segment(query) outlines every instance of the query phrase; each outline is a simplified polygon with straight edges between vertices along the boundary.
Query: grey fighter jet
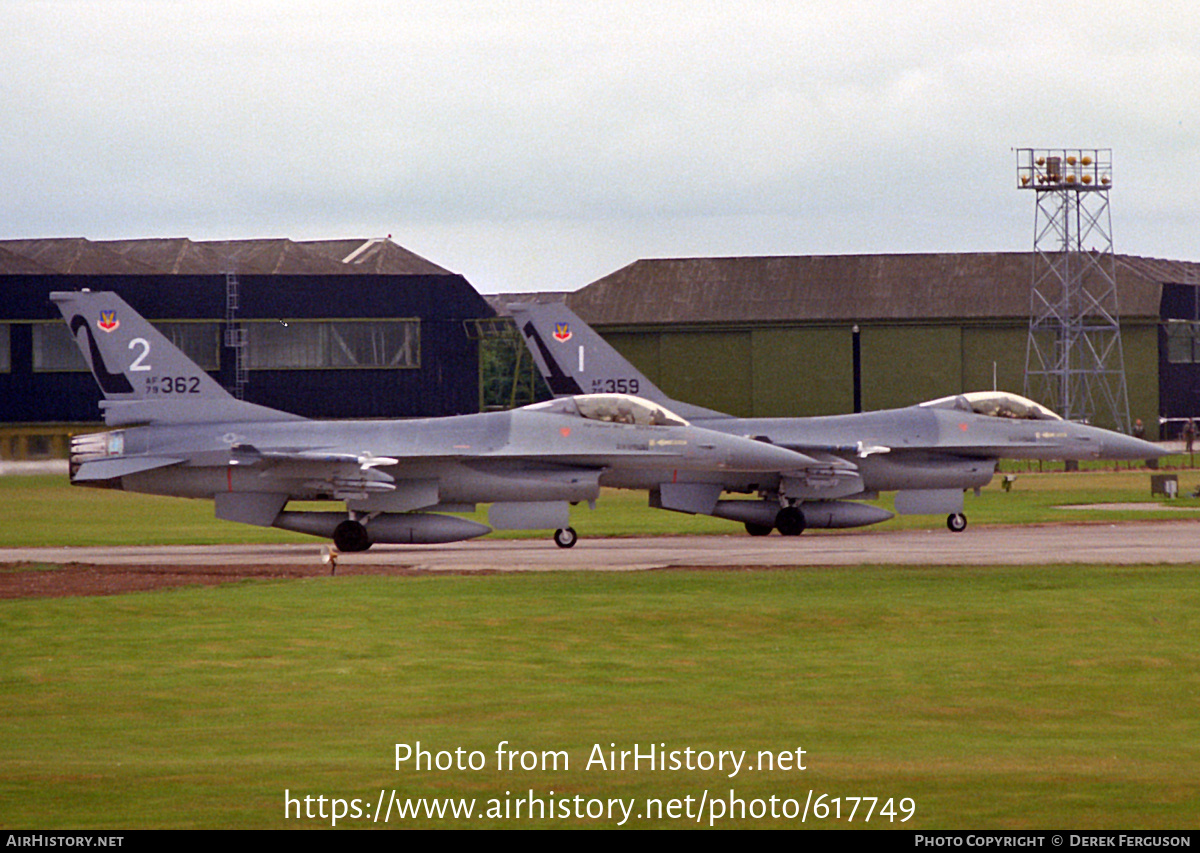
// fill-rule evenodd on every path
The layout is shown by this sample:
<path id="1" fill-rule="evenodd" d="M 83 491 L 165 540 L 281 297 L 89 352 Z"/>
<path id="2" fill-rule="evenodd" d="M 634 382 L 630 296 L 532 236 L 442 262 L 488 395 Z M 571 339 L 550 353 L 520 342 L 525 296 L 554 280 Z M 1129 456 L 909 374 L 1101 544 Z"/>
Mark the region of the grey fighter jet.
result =
<path id="1" fill-rule="evenodd" d="M 576 395 L 511 411 L 430 419 L 319 422 L 235 399 L 114 293 L 85 291 L 51 293 L 102 390 L 104 419 L 113 431 L 77 436 L 72 441 L 70 477 L 74 484 L 213 500 L 218 518 L 330 537 L 341 551 L 361 551 L 376 543 L 437 543 L 469 539 L 491 531 L 489 526 L 441 512 L 471 512 L 477 503 L 490 503 L 489 522 L 499 529 L 553 529 L 560 547 L 574 545 L 577 536 L 568 524 L 568 503 L 596 500 L 602 485 L 641 489 L 666 483 L 682 488 L 715 484 L 749 487 L 775 472 L 824 471 L 830 464 L 781 447 L 691 425 L 661 405 L 626 394 Z M 343 512 L 288 511 L 290 500 L 345 502 Z"/>
<path id="2" fill-rule="evenodd" d="M 684 512 L 708 514 L 743 522 L 751 535 L 766 535 L 774 529 L 785 535 L 797 535 L 807 528 L 856 527 L 885 521 L 892 513 L 854 500 L 875 499 L 879 492 L 896 491 L 895 508 L 901 514 L 946 514 L 948 528 L 956 533 L 966 529 L 963 490 L 981 488 L 992 479 L 999 459 L 1150 459 L 1162 454 L 1154 444 L 1096 427 L 1066 421 L 1039 404 L 1010 393 L 981 392 L 956 395 L 905 408 L 835 416 L 780 418 L 740 418 L 670 399 L 564 305 L 513 304 L 508 307 L 552 393 L 556 396 L 605 391 L 634 393 L 668 407 L 698 426 L 772 443 L 831 464 L 826 471 L 785 472 L 757 483 L 758 500 L 723 500 L 713 484 L 670 490 L 650 490 L 651 505 Z M 727 492 L 743 491 L 731 479 L 721 484 Z"/>

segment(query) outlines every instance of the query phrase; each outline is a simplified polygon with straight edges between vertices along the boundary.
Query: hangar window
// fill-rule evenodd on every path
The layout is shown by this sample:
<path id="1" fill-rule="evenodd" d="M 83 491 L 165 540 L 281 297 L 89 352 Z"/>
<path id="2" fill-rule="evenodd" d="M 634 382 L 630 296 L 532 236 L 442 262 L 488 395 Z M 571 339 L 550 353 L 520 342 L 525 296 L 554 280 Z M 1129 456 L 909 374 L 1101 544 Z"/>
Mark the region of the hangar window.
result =
<path id="1" fill-rule="evenodd" d="M 1167 359 L 1170 364 L 1183 364 L 1200 363 L 1200 324 L 1193 322 L 1174 320 L 1168 320 L 1165 325 L 1167 340 Z"/>
<path id="2" fill-rule="evenodd" d="M 87 371 L 88 367 L 66 324 L 61 322 L 33 324 L 32 333 L 33 355 L 33 370 L 39 372 Z M 206 371 L 219 369 L 219 324 L 212 322 L 157 322 L 152 324 L 169 340 Z"/>
<path id="3" fill-rule="evenodd" d="M 88 371 L 88 367 L 66 324 L 61 322 L 52 323 L 35 323 L 32 327 L 32 360 L 33 370 L 37 372 Z"/>
<path id="4" fill-rule="evenodd" d="M 0 324 L 0 373 L 11 372 L 10 324 Z"/>
<path id="5" fill-rule="evenodd" d="M 329 321 L 280 320 L 247 323 L 247 360 L 249 369 L 406 369 L 420 367 L 420 326 L 418 320 L 362 321 Z"/>
<path id="6" fill-rule="evenodd" d="M 220 337 L 220 325 L 214 322 L 157 322 L 153 324 L 167 339 L 204 370 L 214 371 L 219 369 Z"/>

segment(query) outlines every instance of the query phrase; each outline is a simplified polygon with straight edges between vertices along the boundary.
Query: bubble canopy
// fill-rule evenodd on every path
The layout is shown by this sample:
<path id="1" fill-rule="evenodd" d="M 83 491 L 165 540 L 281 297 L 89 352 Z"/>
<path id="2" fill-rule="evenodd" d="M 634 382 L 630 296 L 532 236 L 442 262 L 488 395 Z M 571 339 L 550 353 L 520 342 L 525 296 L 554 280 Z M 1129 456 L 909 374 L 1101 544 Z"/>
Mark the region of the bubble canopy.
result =
<path id="1" fill-rule="evenodd" d="M 689 422 L 658 404 L 640 397 L 624 394 L 593 394 L 566 397 L 527 406 L 525 410 L 576 416 L 591 420 L 647 426 L 688 426 Z"/>
<path id="2" fill-rule="evenodd" d="M 951 409 L 993 417 L 1023 420 L 1063 420 L 1060 416 L 1044 406 L 1019 395 L 1006 392 L 992 391 L 982 391 L 955 395 L 921 403 L 923 407 Z"/>

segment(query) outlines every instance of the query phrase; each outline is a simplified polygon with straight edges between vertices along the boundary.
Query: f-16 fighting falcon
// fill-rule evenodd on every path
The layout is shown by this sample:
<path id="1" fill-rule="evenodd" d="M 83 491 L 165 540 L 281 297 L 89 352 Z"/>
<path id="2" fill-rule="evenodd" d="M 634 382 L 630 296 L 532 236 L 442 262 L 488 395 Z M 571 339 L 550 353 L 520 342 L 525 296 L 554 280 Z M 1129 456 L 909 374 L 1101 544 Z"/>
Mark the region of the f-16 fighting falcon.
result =
<path id="1" fill-rule="evenodd" d="M 847 465 L 725 432 L 697 428 L 659 404 L 626 394 L 575 395 L 510 411 L 426 419 L 319 422 L 236 399 L 113 292 L 51 293 L 101 389 L 104 418 L 113 431 L 77 436 L 72 441 L 70 476 L 73 484 L 211 500 L 218 518 L 328 537 L 343 551 L 363 551 L 375 543 L 440 543 L 468 539 L 491 532 L 487 525 L 445 513 L 471 512 L 477 503 L 490 503 L 488 521 L 494 528 L 554 530 L 557 545 L 570 548 L 578 538 L 568 522 L 568 504 L 596 499 L 602 486 L 660 490 L 666 496 L 696 488 L 754 490 L 763 478 L 829 476 Z M 288 511 L 285 505 L 291 500 L 344 502 L 344 511 Z"/>
<path id="2" fill-rule="evenodd" d="M 743 522 L 750 535 L 767 535 L 774 529 L 785 535 L 798 535 L 806 528 L 864 527 L 893 517 L 888 511 L 855 501 L 874 499 L 880 492 L 896 491 L 895 508 L 901 514 L 946 514 L 948 528 L 957 533 L 965 529 L 964 490 L 980 488 L 991 481 L 1000 458 L 1058 460 L 1155 458 L 1162 453 L 1154 444 L 1093 426 L 1069 422 L 1033 401 L 1004 392 L 977 392 L 951 396 L 904 408 L 822 417 L 739 418 L 671 399 L 564 305 L 513 304 L 508 308 L 552 393 L 557 396 L 604 390 L 625 391 L 671 408 L 697 426 L 739 436 L 750 436 L 830 464 L 824 478 L 811 471 L 799 477 L 786 472 L 757 484 L 758 500 L 721 500 L 721 491 L 743 491 L 733 480 L 649 493 L 651 505 L 682 512 L 711 515 Z"/>

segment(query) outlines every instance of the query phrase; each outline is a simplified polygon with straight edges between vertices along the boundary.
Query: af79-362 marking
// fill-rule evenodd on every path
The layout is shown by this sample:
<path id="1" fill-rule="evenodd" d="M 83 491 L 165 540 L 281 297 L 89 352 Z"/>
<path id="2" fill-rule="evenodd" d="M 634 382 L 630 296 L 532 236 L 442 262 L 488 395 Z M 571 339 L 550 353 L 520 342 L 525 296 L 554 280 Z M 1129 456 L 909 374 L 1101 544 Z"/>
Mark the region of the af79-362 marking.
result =
<path id="1" fill-rule="evenodd" d="M 51 293 L 101 388 L 104 418 L 112 432 L 77 436 L 72 440 L 71 477 L 74 484 L 211 500 L 218 518 L 332 538 L 340 550 L 361 551 L 376 543 L 437 543 L 468 539 L 490 532 L 491 527 L 457 515 L 488 503 L 492 528 L 555 530 L 555 543 L 568 548 L 577 540 L 568 518 L 568 504 L 596 500 L 602 486 L 645 489 L 661 481 L 712 485 L 730 480 L 746 486 L 779 470 L 800 471 L 824 464 L 801 453 L 690 425 L 661 405 L 624 394 L 577 395 L 511 411 L 426 419 L 320 422 L 236 399 L 114 293 L 84 291 Z M 344 502 L 342 512 L 289 511 L 286 505 L 292 500 Z"/>

